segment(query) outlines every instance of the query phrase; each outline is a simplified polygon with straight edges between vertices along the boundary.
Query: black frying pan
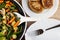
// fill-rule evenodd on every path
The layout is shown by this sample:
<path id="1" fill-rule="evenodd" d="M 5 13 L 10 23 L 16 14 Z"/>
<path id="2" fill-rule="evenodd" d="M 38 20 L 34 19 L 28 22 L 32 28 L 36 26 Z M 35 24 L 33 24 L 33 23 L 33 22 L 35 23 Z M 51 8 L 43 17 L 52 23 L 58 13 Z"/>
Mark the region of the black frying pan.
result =
<path id="1" fill-rule="evenodd" d="M 25 12 L 24 14 L 23 9 L 20 4 L 16 1 L 15 0 L 11 0 L 12 3 L 15 4 L 19 12 L 22 16 L 25 16 Z M 22 32 L 19 34 L 17 39 L 15 40 L 21 40 L 25 33 L 26 29 L 26 24 L 25 26 L 26 23 L 25 22 L 20 25 L 18 26 L 22 26 Z"/>

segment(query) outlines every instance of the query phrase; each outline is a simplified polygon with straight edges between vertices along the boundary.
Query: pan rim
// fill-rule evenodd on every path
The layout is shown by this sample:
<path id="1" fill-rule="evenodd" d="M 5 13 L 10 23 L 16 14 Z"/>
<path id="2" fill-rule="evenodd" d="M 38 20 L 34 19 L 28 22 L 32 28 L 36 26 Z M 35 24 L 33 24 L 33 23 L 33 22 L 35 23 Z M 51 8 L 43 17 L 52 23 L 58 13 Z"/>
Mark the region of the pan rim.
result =
<path id="1" fill-rule="evenodd" d="M 25 34 L 27 26 L 27 22 L 25 22 L 25 26 L 24 31 L 22 35 L 19 40 L 21 40 Z M 25 10 L 24 12 L 23 8 L 20 3 L 15 0 L 14 0 L 21 8 L 23 12 L 25 17 L 26 17 Z"/>

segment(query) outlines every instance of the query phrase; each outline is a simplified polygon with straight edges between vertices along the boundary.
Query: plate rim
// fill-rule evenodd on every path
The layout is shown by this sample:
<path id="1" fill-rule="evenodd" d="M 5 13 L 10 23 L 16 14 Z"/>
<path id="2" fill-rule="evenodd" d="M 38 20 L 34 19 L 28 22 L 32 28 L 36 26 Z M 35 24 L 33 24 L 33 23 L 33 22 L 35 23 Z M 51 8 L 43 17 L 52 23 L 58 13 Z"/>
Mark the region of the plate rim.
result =
<path id="1" fill-rule="evenodd" d="M 23 8 L 20 3 L 15 0 L 14 0 L 21 8 L 23 12 L 25 17 L 26 17 L 25 10 L 24 12 Z M 27 22 L 25 22 L 25 26 L 24 31 L 20 39 L 21 40 L 25 34 L 27 26 Z"/>
<path id="2" fill-rule="evenodd" d="M 52 14 L 51 14 L 51 16 L 44 16 L 45 14 L 42 14 L 42 15 L 39 14 L 35 14 L 35 16 L 32 16 L 32 14 L 28 13 L 28 11 L 26 11 L 26 9 L 25 9 L 26 7 L 24 7 L 24 5 L 23 5 L 24 3 L 23 2 L 24 0 L 22 0 L 22 6 L 24 10 L 27 13 L 27 15 L 29 15 L 30 17 L 35 17 L 36 16 L 36 19 L 38 17 L 41 18 L 41 16 L 42 16 L 42 18 L 45 18 L 46 17 L 47 18 L 51 17 L 57 10 L 59 5 L 59 0 L 57 0 L 57 5 L 55 9 L 54 12 L 52 12 L 53 10 L 52 11 L 50 10 Z M 32 11 L 28 7 L 29 11 L 31 11 L 31 13 L 35 13 Z M 56 0 L 55 0 L 56 1 Z M 27 5 L 27 4 L 26 5 Z M 49 12 L 48 12 L 49 13 Z M 43 15 L 43 16 L 42 15 Z"/>

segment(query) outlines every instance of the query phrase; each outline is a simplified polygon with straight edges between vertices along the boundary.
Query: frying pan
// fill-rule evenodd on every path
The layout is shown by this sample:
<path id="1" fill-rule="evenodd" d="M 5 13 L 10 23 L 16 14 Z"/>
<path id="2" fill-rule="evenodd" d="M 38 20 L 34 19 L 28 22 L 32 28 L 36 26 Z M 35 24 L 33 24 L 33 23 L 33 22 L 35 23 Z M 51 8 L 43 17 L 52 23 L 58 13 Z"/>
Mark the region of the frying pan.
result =
<path id="1" fill-rule="evenodd" d="M 13 3 L 13 5 L 14 3 L 17 8 L 19 12 L 19 14 L 20 14 L 25 17 L 26 17 L 26 15 L 21 5 L 15 0 L 9 0 Z M 24 23 L 23 23 L 20 25 L 18 26 L 22 26 L 22 32 L 21 32 L 16 40 L 21 40 L 22 39 L 24 35 L 26 30 L 27 24 L 25 21 Z"/>

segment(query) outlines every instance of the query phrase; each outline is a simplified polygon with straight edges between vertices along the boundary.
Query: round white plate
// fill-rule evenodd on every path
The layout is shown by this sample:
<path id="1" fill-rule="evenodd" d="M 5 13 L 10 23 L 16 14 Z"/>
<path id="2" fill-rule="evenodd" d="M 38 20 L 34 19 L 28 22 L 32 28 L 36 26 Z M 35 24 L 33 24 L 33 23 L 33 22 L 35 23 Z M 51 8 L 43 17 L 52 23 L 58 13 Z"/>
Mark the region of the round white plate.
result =
<path id="1" fill-rule="evenodd" d="M 26 13 L 31 17 L 37 17 L 35 18 L 40 17 L 38 18 L 46 17 L 50 17 L 55 13 L 57 9 L 59 4 L 59 0 L 53 0 L 53 7 L 50 9 L 46 9 L 40 13 L 38 14 L 30 10 L 30 8 L 28 6 L 28 0 L 22 0 L 22 5 Z"/>
<path id="2" fill-rule="evenodd" d="M 60 24 L 60 21 L 53 19 L 47 19 L 43 21 L 43 20 L 37 22 L 31 25 L 29 29 L 27 31 L 25 35 L 25 39 L 28 40 L 60 40 L 60 27 L 54 29 L 48 30 L 50 31 L 46 31 L 41 35 L 32 37 L 31 34 L 29 37 L 28 33 L 34 30 L 40 29 L 44 29 L 55 26 L 56 25 Z"/>

